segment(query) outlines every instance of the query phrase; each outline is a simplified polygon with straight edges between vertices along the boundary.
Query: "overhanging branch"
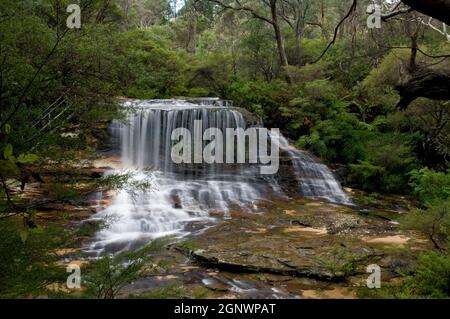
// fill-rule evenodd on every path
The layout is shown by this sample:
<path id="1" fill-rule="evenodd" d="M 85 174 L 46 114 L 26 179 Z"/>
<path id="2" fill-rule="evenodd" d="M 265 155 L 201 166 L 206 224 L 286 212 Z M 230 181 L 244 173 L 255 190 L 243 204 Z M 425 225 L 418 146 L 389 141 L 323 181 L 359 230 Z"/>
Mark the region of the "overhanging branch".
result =
<path id="1" fill-rule="evenodd" d="M 255 9 L 246 6 L 241 4 L 239 0 L 234 0 L 237 4 L 237 6 L 233 6 L 228 4 L 223 3 L 222 1 L 216 0 L 207 0 L 214 3 L 215 3 L 225 9 L 227 9 L 237 11 L 243 11 L 248 12 L 254 17 L 261 20 L 273 25 L 274 23 L 272 20 L 257 13 Z"/>
<path id="2" fill-rule="evenodd" d="M 356 9 L 357 7 L 357 0 L 353 0 L 353 2 L 348 12 L 344 17 L 339 23 L 336 27 L 334 31 L 334 35 L 332 40 L 328 45 L 321 55 L 313 62 L 313 64 L 319 62 L 325 55 L 331 47 L 332 46 L 333 46 L 336 41 L 338 33 L 339 30 L 342 25 L 351 15 Z"/>

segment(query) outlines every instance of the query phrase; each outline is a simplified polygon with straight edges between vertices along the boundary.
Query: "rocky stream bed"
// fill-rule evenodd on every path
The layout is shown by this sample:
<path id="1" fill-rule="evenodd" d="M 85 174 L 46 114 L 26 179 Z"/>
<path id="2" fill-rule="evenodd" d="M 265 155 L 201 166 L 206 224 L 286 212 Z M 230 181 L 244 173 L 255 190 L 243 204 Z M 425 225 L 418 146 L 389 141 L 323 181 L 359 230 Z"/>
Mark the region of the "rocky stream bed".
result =
<path id="1" fill-rule="evenodd" d="M 214 222 L 199 225 L 194 222 L 188 226 L 194 231 L 192 235 L 174 240 L 153 259 L 153 271 L 147 276 L 125 287 L 119 297 L 135 297 L 232 298 L 355 298 L 358 288 L 366 284 L 368 264 L 376 264 L 382 267 L 382 283 L 395 282 L 401 273 L 411 268 L 418 252 L 430 249 L 431 243 L 417 233 L 401 231 L 397 219 L 412 207 L 408 200 L 400 196 L 370 195 L 348 189 L 355 203 L 354 207 L 301 198 L 275 198 L 258 202 L 259 213 L 235 210 L 224 216 L 221 211 L 211 212 Z M 63 223 L 70 230 L 84 229 L 88 231 L 77 233 L 79 237 L 74 239 L 72 246 L 58 251 L 61 267 L 73 262 L 82 265 L 91 261 L 82 251 L 94 234 L 95 226 L 90 220 L 91 215 L 111 204 L 106 195 L 99 202 L 94 195 L 82 203 L 67 202 L 63 204 L 48 203 L 39 206 L 36 215 L 47 223 Z M 118 160 L 103 159 L 76 171 L 62 169 L 42 174 L 44 179 L 62 181 L 75 178 L 80 181 L 98 178 Z M 44 196 L 39 190 L 39 183 L 32 183 L 27 193 L 33 196 Z"/>

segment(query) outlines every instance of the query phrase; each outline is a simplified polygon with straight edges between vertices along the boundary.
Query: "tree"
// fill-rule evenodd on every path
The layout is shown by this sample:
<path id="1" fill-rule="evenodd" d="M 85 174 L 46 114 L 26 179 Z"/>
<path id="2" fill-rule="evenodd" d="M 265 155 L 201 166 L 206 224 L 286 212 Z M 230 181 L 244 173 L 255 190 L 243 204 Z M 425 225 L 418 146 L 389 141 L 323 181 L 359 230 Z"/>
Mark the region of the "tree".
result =
<path id="1" fill-rule="evenodd" d="M 110 28 L 112 23 L 119 23 L 115 2 L 104 0 L 88 0 L 82 2 L 83 22 L 82 30 L 72 30 L 66 27 L 66 1 L 2 1 L 0 5 L 1 17 L 0 56 L 1 65 L 0 80 L 0 180 L 1 196 L 7 204 L 1 212 L 3 217 L 22 215 L 27 225 L 31 207 L 25 203 L 17 203 L 10 185 L 12 179 L 19 180 L 22 191 L 32 176 L 39 181 L 38 174 L 32 169 L 38 160 L 44 161 L 50 157 L 54 160 L 69 155 L 70 149 L 63 134 L 75 126 L 81 131 L 90 131 L 100 118 L 107 118 L 115 113 L 116 105 L 113 101 L 112 94 L 117 88 L 117 69 L 111 66 L 117 61 L 112 51 L 116 33 Z M 76 150 L 73 144 L 71 152 Z"/>
<path id="2" fill-rule="evenodd" d="M 295 49 L 296 63 L 299 67 L 302 63 L 301 43 L 304 33 L 307 22 L 306 20 L 312 4 L 310 0 L 283 0 L 281 3 L 281 13 L 282 17 L 286 22 L 291 27 L 294 32 L 295 36 Z"/>
<path id="3" fill-rule="evenodd" d="M 279 8 L 281 1 L 279 0 L 269 0 L 263 2 L 263 13 L 260 9 L 260 6 L 255 3 L 255 1 L 250 0 L 243 2 L 237 0 L 229 2 L 226 2 L 222 0 L 207 0 L 215 3 L 225 9 L 246 12 L 255 18 L 263 21 L 269 24 L 273 27 L 281 66 L 286 68 L 289 64 L 285 49 L 284 39 L 282 34 L 280 22 Z M 290 76 L 286 73 L 286 79 L 290 84 L 292 81 Z"/>
<path id="4" fill-rule="evenodd" d="M 450 58 L 450 54 L 432 55 L 427 53 L 420 49 L 419 42 L 426 26 L 446 36 L 448 41 L 448 37 L 445 24 L 442 32 L 433 25 L 430 18 L 427 22 L 425 17 L 418 13 L 411 10 L 417 8 L 417 11 L 424 12 L 421 1 L 412 3 L 410 8 L 399 8 L 402 2 L 398 1 L 391 11 L 382 15 L 384 21 L 388 21 L 392 18 L 398 15 L 406 15 L 402 22 L 405 32 L 410 40 L 410 46 L 404 47 L 410 49 L 410 57 L 406 74 L 401 81 L 395 87 L 401 98 L 397 106 L 400 109 L 404 110 L 415 100 L 420 97 L 425 97 L 434 100 L 445 100 L 450 98 L 450 92 L 448 88 L 450 84 L 450 68 L 438 70 L 431 68 L 426 65 L 421 65 L 417 63 L 418 55 L 421 54 L 429 58 L 438 59 L 443 59 Z M 446 2 L 450 3 L 450 1 L 422 1 L 434 6 L 441 6 Z M 382 45 L 387 48 L 398 48 L 401 46 L 387 45 Z"/>
<path id="5" fill-rule="evenodd" d="M 136 28 L 144 29 L 164 22 L 168 19 L 170 14 L 169 1 L 167 0 L 118 0 L 118 2 L 124 17 L 124 21 L 125 29 L 128 30 Z"/>
<path id="6" fill-rule="evenodd" d="M 450 207 L 448 202 L 443 202 L 435 206 L 433 206 L 426 210 L 416 210 L 411 212 L 402 219 L 402 227 L 406 229 L 412 229 L 420 231 L 428 237 L 436 249 L 445 251 L 448 246 L 448 239 L 450 235 Z"/>

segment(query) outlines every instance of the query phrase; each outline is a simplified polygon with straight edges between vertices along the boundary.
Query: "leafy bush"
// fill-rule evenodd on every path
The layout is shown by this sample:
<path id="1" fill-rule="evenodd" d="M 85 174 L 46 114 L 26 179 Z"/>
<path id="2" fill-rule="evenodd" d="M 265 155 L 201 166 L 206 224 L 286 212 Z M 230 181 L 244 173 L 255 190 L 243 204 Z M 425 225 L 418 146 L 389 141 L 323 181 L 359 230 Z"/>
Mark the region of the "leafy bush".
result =
<path id="1" fill-rule="evenodd" d="M 360 186 L 364 190 L 373 191 L 378 189 L 382 187 L 383 181 L 383 177 L 386 172 L 384 168 L 379 166 L 376 166 L 366 161 L 362 161 L 358 164 L 350 164 L 351 171 L 349 177 L 349 182 Z"/>
<path id="2" fill-rule="evenodd" d="M 185 85 L 186 79 L 187 66 L 181 54 L 167 47 L 161 46 L 165 43 L 159 39 L 155 39 L 154 32 L 148 31 L 137 30 L 128 32 L 124 36 L 123 43 L 129 44 L 123 48 L 123 74 L 121 75 L 123 85 L 126 91 L 124 92 L 128 97 L 149 99 L 154 98 L 165 98 L 183 95 L 186 91 Z"/>
<path id="3" fill-rule="evenodd" d="M 187 82 L 187 86 L 191 89 L 196 88 L 202 88 L 208 92 L 207 96 L 212 96 L 227 97 L 227 90 L 230 84 L 230 77 L 231 69 L 229 57 L 221 52 L 212 56 L 208 56 L 201 64 L 194 67 Z"/>
<path id="4" fill-rule="evenodd" d="M 357 118 L 352 114 L 344 112 L 339 112 L 331 118 L 320 122 L 311 129 L 311 134 L 303 136 L 298 143 L 300 147 L 308 149 L 312 151 L 325 160 L 330 163 L 355 163 L 365 158 L 364 143 L 371 134 Z"/>
<path id="5" fill-rule="evenodd" d="M 357 262 L 361 257 L 355 254 L 347 248 L 342 246 L 339 244 L 335 244 L 330 251 L 325 254 L 314 257 L 314 261 L 320 266 L 324 268 L 330 272 L 333 277 L 342 278 L 354 274 L 356 270 L 357 266 Z"/>
<path id="6" fill-rule="evenodd" d="M 409 291 L 411 291 L 413 295 L 429 298 L 450 298 L 450 256 L 446 255 L 441 255 L 434 253 L 419 256 L 419 264 L 414 275 L 405 282 Z"/>
<path id="7" fill-rule="evenodd" d="M 385 170 L 385 172 L 382 177 L 382 182 L 380 185 L 380 189 L 390 192 L 406 193 L 409 189 L 408 184 L 409 179 L 407 174 L 418 166 L 417 160 L 412 148 L 409 136 L 393 133 L 395 134 L 389 133 L 385 134 L 378 134 L 374 135 L 373 139 L 367 142 L 366 147 L 366 160 L 376 166 L 381 167 Z"/>
<path id="8" fill-rule="evenodd" d="M 88 264 L 85 270 L 84 282 L 87 286 L 85 294 L 89 297 L 94 297 L 100 299 L 114 299 L 125 286 L 149 273 L 149 269 L 145 269 L 151 259 L 151 253 L 155 253 L 163 248 L 167 242 L 167 239 L 155 240 L 151 243 L 143 248 L 132 251 L 126 251 L 121 253 L 116 256 L 105 256 L 94 262 Z"/>
<path id="9" fill-rule="evenodd" d="M 420 203 L 425 206 L 429 206 L 433 205 L 437 202 L 444 201 L 449 201 L 450 195 L 450 173 L 436 172 L 427 168 L 424 168 L 420 170 L 413 170 L 410 174 L 411 178 L 410 180 L 410 184 L 413 189 L 414 193 L 418 196 Z"/>
<path id="10" fill-rule="evenodd" d="M 419 255 L 418 264 L 413 274 L 405 277 L 402 283 L 398 285 L 385 285 L 380 289 L 373 289 L 363 288 L 359 290 L 359 297 L 366 298 L 402 298 L 406 299 L 419 298 L 432 298 L 437 299 L 450 298 L 450 255 L 441 255 L 434 253 Z"/>
<path id="11" fill-rule="evenodd" d="M 429 237 L 429 238 L 434 244 L 436 248 L 443 250 L 446 247 L 440 243 L 448 244 L 448 240 L 450 235 L 450 204 L 448 201 L 442 202 L 425 210 L 417 209 L 407 214 L 402 220 L 402 228 L 409 229 L 419 230 Z"/>
<path id="12" fill-rule="evenodd" d="M 46 287 L 52 283 L 65 281 L 67 275 L 64 269 L 56 265 L 57 255 L 53 252 L 58 248 L 63 247 L 68 238 L 62 228 L 54 227 L 45 228 L 37 227 L 32 229 L 22 230 L 22 221 L 18 218 L 0 219 L 0 298 L 6 298 L 29 297 L 46 294 Z"/>
<path id="13" fill-rule="evenodd" d="M 286 82 L 279 80 L 273 81 L 269 83 L 265 82 L 240 80 L 236 79 L 231 83 L 226 97 L 235 101 L 237 105 L 245 108 L 252 112 L 253 112 L 262 117 L 267 127 L 282 127 L 282 122 L 281 107 L 288 104 L 290 99 L 295 93 L 292 89 Z"/>

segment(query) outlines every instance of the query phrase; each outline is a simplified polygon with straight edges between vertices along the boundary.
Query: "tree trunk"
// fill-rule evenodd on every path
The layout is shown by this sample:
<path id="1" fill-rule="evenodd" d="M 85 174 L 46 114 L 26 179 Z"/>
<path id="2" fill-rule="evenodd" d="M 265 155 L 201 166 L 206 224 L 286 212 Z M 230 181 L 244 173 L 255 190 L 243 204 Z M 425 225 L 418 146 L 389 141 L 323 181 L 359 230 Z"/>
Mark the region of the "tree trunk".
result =
<path id="1" fill-rule="evenodd" d="M 277 0 L 272 0 L 270 1 L 271 13 L 272 21 L 272 25 L 274 29 L 277 45 L 280 61 L 282 67 L 285 67 L 290 66 L 289 65 L 284 45 L 284 42 L 279 23 L 278 19 L 277 6 Z M 286 78 L 287 82 L 291 85 L 292 81 L 289 75 L 287 73 Z"/>
<path id="2" fill-rule="evenodd" d="M 298 17 L 296 24 L 295 36 L 296 46 L 295 50 L 296 58 L 296 62 L 297 66 L 301 66 L 302 64 L 302 56 L 301 43 L 303 36 L 303 29 L 304 17 Z"/>
<path id="3" fill-rule="evenodd" d="M 281 29 L 279 24 L 277 11 L 276 4 L 277 0 L 271 0 L 270 3 L 271 7 L 271 11 L 272 21 L 276 39 L 279 56 L 281 65 L 284 66 L 288 66 L 288 62 L 286 52 L 285 53 L 284 41 L 282 36 Z"/>
<path id="4" fill-rule="evenodd" d="M 234 7 L 221 1 L 217 0 L 208 0 L 213 2 L 226 9 L 236 10 L 249 12 L 256 18 L 272 25 L 275 35 L 280 63 L 282 67 L 286 73 L 286 79 L 289 84 L 293 84 L 290 75 L 286 72 L 286 68 L 289 64 L 285 49 L 284 42 L 279 22 L 278 15 L 277 4 L 278 0 L 274 0 L 264 1 L 264 4 L 270 6 L 270 17 L 263 16 L 258 13 L 254 8 L 241 5 L 237 0 L 238 7 Z"/>
<path id="5" fill-rule="evenodd" d="M 301 36 L 297 31 L 296 34 L 296 45 L 295 49 L 296 59 L 296 64 L 297 66 L 301 66 L 302 62 L 301 42 Z"/>
<path id="6" fill-rule="evenodd" d="M 196 53 L 197 39 L 197 21 L 196 16 L 194 16 L 191 21 L 189 26 L 188 35 L 187 52 L 194 54 Z"/>
<path id="7" fill-rule="evenodd" d="M 415 34 L 411 36 L 411 53 L 409 65 L 409 71 L 410 73 L 414 73 L 416 71 L 417 67 L 416 61 L 417 57 L 418 47 L 417 39 L 418 37 L 418 33 L 415 33 Z"/>

